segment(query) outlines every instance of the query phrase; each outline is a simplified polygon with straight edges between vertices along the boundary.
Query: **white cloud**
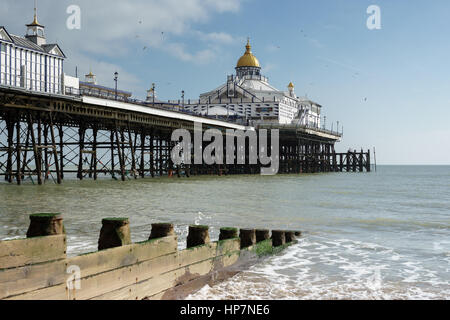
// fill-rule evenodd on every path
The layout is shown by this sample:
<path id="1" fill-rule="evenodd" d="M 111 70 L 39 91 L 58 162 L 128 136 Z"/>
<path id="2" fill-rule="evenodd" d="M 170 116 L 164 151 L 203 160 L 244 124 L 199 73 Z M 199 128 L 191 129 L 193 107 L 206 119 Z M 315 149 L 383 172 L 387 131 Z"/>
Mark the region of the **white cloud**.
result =
<path id="1" fill-rule="evenodd" d="M 75 71 L 75 66 L 78 66 L 78 75 L 81 80 L 84 80 L 84 75 L 88 73 L 92 70 L 95 74 L 99 83 L 106 86 L 113 86 L 114 84 L 113 78 L 116 71 L 119 73 L 119 88 L 125 90 L 134 91 L 140 91 L 144 92 L 146 88 L 142 87 L 142 83 L 137 77 L 118 65 L 94 58 L 91 56 L 87 56 L 83 54 L 75 53 L 71 58 L 69 63 L 65 65 L 65 72 L 74 75 Z"/>
<path id="2" fill-rule="evenodd" d="M 175 56 L 184 61 L 191 62 L 198 64 L 206 64 L 214 60 L 216 53 L 214 50 L 210 49 L 201 50 L 193 54 L 187 52 L 185 46 L 179 43 L 171 43 L 164 48 L 171 54 Z"/>
<path id="3" fill-rule="evenodd" d="M 263 65 L 262 71 L 263 73 L 267 73 L 272 70 L 276 69 L 276 64 L 271 63 L 267 63 Z"/>
<path id="4" fill-rule="evenodd" d="M 222 32 L 220 32 L 204 33 L 200 31 L 196 31 L 195 33 L 198 37 L 201 40 L 217 44 L 223 44 L 228 45 L 237 42 L 237 39 L 233 38 L 230 34 Z"/>
<path id="5" fill-rule="evenodd" d="M 241 0 L 143 0 L 123 1 L 97 0 L 78 0 L 76 4 L 81 8 L 81 30 L 68 30 L 65 26 L 66 19 L 70 16 L 66 13 L 66 7 L 71 4 L 60 1 L 40 0 L 38 13 L 39 21 L 47 26 L 48 35 L 60 40 L 64 39 L 66 51 L 77 51 L 108 56 L 124 55 L 130 52 L 128 48 L 137 44 L 162 50 L 171 44 L 173 38 L 189 35 L 193 24 L 208 22 L 214 14 L 239 11 Z M 18 30 L 25 32 L 24 24 L 30 22 L 32 18 L 32 2 L 14 2 L 10 1 L 1 14 L 2 25 L 13 26 Z M 216 32 L 208 34 L 202 33 L 202 40 L 216 44 L 227 44 L 233 41 L 232 36 L 222 32 Z M 174 51 L 174 56 L 186 61 L 193 60 L 187 58 L 179 49 Z M 206 54 L 208 50 L 200 48 L 197 52 L 186 54 L 193 56 Z M 25 12 L 29 12 L 24 21 L 18 21 L 17 17 L 23 17 Z"/>
<path id="6" fill-rule="evenodd" d="M 38 21 L 46 26 L 47 38 L 49 42 L 58 42 L 68 58 L 65 65 L 65 70 L 74 75 L 75 66 L 87 69 L 78 73 L 89 72 L 89 66 L 97 74 L 99 82 L 109 86 L 112 82 L 111 75 L 116 69 L 120 75 L 120 83 L 126 89 L 136 92 L 144 89 L 137 78 L 112 61 L 116 58 L 123 58 L 134 53 L 135 47 L 146 47 L 150 50 L 160 50 L 180 60 L 197 64 L 206 64 L 214 61 L 219 54 L 221 46 L 233 43 L 234 39 L 231 35 L 218 31 L 210 33 L 195 31 L 198 24 L 207 23 L 215 15 L 228 12 L 233 13 L 239 11 L 242 0 L 135 0 L 131 1 L 89 0 L 65 1 L 39 0 Z M 33 1 L 19 1 L 8 0 L 0 2 L 0 21 L 12 34 L 25 35 L 25 24 L 32 22 L 33 12 Z M 81 10 L 81 30 L 70 30 L 66 28 L 66 21 L 69 16 L 65 11 L 70 4 L 77 4 Z M 202 40 L 204 44 L 193 48 L 189 46 L 189 41 L 193 38 Z"/>

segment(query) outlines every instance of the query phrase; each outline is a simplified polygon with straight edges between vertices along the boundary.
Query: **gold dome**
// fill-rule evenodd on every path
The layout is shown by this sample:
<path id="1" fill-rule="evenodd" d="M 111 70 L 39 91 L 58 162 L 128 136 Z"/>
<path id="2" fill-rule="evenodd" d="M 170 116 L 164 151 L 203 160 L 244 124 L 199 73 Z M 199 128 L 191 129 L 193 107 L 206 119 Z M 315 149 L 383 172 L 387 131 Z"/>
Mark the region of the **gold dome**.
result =
<path id="1" fill-rule="evenodd" d="M 239 59 L 237 64 L 237 68 L 242 67 L 256 67 L 260 68 L 260 65 L 258 59 L 252 54 L 251 50 L 251 46 L 249 40 L 248 41 L 246 47 L 246 51 L 243 56 Z"/>
<path id="2" fill-rule="evenodd" d="M 294 88 L 294 85 L 291 81 L 288 86 L 288 88 Z"/>

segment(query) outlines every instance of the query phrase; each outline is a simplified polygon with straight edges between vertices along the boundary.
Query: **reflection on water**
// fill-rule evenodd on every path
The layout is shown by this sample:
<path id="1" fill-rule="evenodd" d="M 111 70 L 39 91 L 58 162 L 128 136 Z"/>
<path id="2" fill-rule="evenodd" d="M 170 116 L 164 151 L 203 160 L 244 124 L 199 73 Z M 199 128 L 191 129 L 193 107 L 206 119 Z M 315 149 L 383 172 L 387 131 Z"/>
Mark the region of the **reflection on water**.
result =
<path id="1" fill-rule="evenodd" d="M 423 297 L 428 298 L 449 297 L 450 231 L 450 167 L 380 167 L 377 173 L 354 173 L 306 175 L 202 177 L 149 179 L 123 182 L 113 181 L 65 181 L 62 186 L 50 184 L 43 186 L 24 185 L 20 186 L 0 184 L 0 239 L 24 237 L 28 226 L 30 213 L 43 212 L 63 212 L 68 238 L 68 254 L 72 255 L 96 250 L 102 217 L 125 216 L 130 218 L 133 242 L 144 240 L 149 236 L 152 222 L 174 222 L 183 248 L 188 224 L 198 223 L 211 225 L 211 239 L 218 238 L 218 228 L 224 226 L 251 227 L 277 229 L 298 229 L 306 231 L 304 239 L 285 254 L 275 257 L 245 273 L 214 288 L 204 288 L 196 297 L 238 298 L 245 293 L 254 298 L 406 298 Z M 280 279 L 275 286 L 271 278 Z M 246 284 L 240 288 L 236 283 Z"/>

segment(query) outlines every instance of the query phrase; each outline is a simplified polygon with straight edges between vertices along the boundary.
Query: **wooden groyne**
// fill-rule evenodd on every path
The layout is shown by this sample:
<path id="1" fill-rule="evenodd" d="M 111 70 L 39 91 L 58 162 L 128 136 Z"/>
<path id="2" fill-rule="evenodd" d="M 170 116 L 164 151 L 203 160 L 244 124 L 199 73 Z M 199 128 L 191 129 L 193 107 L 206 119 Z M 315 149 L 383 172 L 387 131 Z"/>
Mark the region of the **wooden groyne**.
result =
<path id="1" fill-rule="evenodd" d="M 269 230 L 221 228 L 219 241 L 210 241 L 208 226 L 190 226 L 186 250 L 178 250 L 178 241 L 172 224 L 168 223 L 153 224 L 149 240 L 132 244 L 128 218 L 113 218 L 103 219 L 98 245 L 99 251 L 72 257 L 67 257 L 66 235 L 61 214 L 36 214 L 30 216 L 30 225 L 25 239 L 0 241 L 0 299 L 13 300 L 81 300 L 92 299 L 97 300 L 178 299 L 183 298 L 207 283 L 212 284 L 235 274 L 251 263 L 255 263 L 260 256 L 280 251 L 287 246 L 296 242 L 295 237 L 300 236 L 301 232 L 274 230 L 270 239 Z"/>

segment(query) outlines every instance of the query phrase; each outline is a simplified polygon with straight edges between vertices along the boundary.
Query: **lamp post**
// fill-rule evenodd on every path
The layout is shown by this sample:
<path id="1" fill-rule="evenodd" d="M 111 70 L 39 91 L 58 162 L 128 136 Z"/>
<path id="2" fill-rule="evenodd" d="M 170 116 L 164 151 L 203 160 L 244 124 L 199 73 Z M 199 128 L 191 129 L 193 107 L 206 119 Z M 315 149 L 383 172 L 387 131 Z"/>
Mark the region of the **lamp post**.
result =
<path id="1" fill-rule="evenodd" d="M 185 91 L 183 89 L 182 91 L 181 94 L 182 92 L 181 98 L 182 96 L 182 108 L 184 112 L 185 106 L 184 107 L 185 102 L 184 104 L 185 100 L 184 102 L 185 95 Z"/>
<path id="2" fill-rule="evenodd" d="M 153 103 L 153 107 L 155 103 L 155 83 L 152 83 L 152 91 L 153 95 L 152 93 Z"/>
<path id="3" fill-rule="evenodd" d="M 118 77 L 118 73 L 117 70 L 114 74 L 115 88 L 115 100 L 117 100 L 117 95 L 118 97 L 117 93 L 117 89 Z"/>

